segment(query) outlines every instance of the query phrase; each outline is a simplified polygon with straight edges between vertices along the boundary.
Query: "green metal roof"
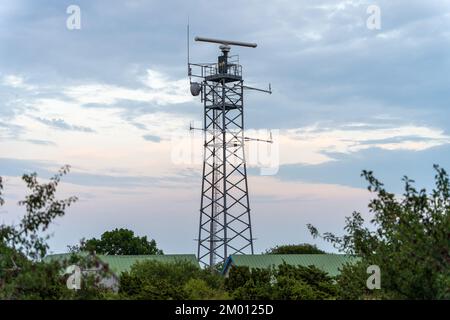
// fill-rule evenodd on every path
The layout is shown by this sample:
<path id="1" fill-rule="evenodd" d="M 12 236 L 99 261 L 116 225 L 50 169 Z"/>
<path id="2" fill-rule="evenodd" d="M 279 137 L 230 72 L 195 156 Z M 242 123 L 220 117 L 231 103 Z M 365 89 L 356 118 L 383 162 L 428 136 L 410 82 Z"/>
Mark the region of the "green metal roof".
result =
<path id="1" fill-rule="evenodd" d="M 354 263 L 359 259 L 351 255 L 331 254 L 260 254 L 258 255 L 231 255 L 224 266 L 224 272 L 233 265 L 238 266 L 247 266 L 251 268 L 263 268 L 276 267 L 284 262 L 290 265 L 301 266 L 314 266 L 326 272 L 331 276 L 335 276 L 339 274 L 339 269 L 343 267 L 346 263 Z"/>
<path id="2" fill-rule="evenodd" d="M 172 263 L 178 261 L 184 261 L 189 262 L 197 266 L 199 266 L 196 256 L 193 254 L 172 254 L 170 255 L 96 255 L 101 261 L 109 266 L 110 270 L 114 273 L 119 276 L 123 272 L 129 271 L 133 265 L 137 262 L 147 261 L 149 260 L 163 262 L 168 263 Z M 57 254 L 49 255 L 45 257 L 44 261 L 53 261 L 57 260 L 60 261 L 64 260 L 69 259 L 72 254 L 68 253 L 66 254 Z M 76 253 L 79 255 L 86 256 L 86 253 Z"/>

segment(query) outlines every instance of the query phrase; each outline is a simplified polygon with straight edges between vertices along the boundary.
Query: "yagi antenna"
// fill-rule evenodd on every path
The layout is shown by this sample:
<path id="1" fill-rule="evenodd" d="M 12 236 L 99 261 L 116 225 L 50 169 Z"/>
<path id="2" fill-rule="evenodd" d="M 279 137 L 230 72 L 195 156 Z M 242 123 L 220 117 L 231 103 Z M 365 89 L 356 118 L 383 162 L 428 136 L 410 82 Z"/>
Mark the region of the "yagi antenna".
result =
<path id="1" fill-rule="evenodd" d="M 246 47 L 256 48 L 258 44 L 254 43 L 250 43 L 237 41 L 224 40 L 218 39 L 209 38 L 201 37 L 196 36 L 198 37 L 195 37 L 195 41 L 205 42 L 214 43 L 230 46 L 229 45 L 241 46 Z"/>

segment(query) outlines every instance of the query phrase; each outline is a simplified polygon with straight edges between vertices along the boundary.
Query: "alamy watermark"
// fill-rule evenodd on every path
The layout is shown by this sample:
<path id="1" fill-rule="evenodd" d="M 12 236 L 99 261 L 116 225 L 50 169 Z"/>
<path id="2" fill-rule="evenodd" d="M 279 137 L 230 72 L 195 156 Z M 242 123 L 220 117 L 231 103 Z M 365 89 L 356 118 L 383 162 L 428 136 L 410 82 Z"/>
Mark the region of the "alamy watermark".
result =
<path id="1" fill-rule="evenodd" d="M 369 16 L 366 21 L 366 25 L 369 30 L 380 30 L 381 28 L 381 8 L 377 5 L 370 5 L 367 9 L 367 11 L 366 11 Z"/>
<path id="2" fill-rule="evenodd" d="M 241 165 L 245 162 L 246 166 L 252 168 L 259 168 L 260 175 L 274 175 L 278 173 L 280 163 L 279 140 L 280 135 L 279 130 L 271 130 L 261 129 L 259 130 L 250 130 L 245 133 L 251 135 L 253 139 L 246 139 L 237 133 L 228 132 L 226 136 L 226 150 L 227 164 L 235 166 Z M 186 166 L 189 165 L 201 165 L 204 161 L 212 166 L 222 163 L 223 154 L 222 153 L 223 143 L 221 134 L 211 131 L 208 132 L 208 143 L 206 149 L 204 145 L 204 137 L 201 135 L 189 134 L 184 131 L 177 131 L 172 133 L 171 139 L 171 160 L 173 164 Z M 211 140 L 214 135 L 218 138 L 215 141 Z M 268 136 L 271 140 L 265 140 Z"/>
<path id="3" fill-rule="evenodd" d="M 366 269 L 367 274 L 370 274 L 366 282 L 366 285 L 369 290 L 380 289 L 381 289 L 381 271 L 379 266 L 377 265 L 371 265 Z"/>
<path id="4" fill-rule="evenodd" d="M 81 10 L 79 6 L 77 5 L 69 5 L 66 10 L 66 13 L 70 15 L 66 18 L 66 26 L 68 30 L 80 30 L 81 28 Z"/>
<path id="5" fill-rule="evenodd" d="M 67 278 L 66 285 L 68 289 L 75 290 L 80 290 L 81 288 L 82 274 L 81 269 L 79 266 L 75 265 L 71 265 L 66 268 L 65 273 L 65 274 L 69 274 L 69 277 Z"/>

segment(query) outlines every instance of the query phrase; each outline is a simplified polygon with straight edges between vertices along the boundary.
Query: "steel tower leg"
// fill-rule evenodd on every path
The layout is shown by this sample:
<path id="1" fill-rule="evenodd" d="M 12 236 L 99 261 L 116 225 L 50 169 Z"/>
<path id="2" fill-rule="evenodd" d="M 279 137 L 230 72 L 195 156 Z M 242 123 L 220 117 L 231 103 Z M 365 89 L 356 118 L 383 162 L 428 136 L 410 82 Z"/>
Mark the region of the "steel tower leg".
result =
<path id="1" fill-rule="evenodd" d="M 250 215 L 247 178 L 244 148 L 243 90 L 243 80 L 227 81 L 209 81 L 205 79 L 203 83 L 204 116 L 204 157 L 199 232 L 198 247 L 198 258 L 202 264 L 211 267 L 218 263 L 224 262 L 228 255 L 236 253 L 242 254 L 253 253 L 253 244 Z"/>

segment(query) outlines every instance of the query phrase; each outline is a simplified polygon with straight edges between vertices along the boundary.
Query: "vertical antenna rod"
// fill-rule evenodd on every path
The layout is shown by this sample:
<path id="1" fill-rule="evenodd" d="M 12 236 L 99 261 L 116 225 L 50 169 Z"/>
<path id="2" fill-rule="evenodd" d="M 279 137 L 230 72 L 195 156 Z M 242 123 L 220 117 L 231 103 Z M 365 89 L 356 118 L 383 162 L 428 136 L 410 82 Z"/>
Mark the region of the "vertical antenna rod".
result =
<path id="1" fill-rule="evenodd" d="M 188 70 L 189 81 L 191 81 L 191 75 L 190 58 L 190 28 L 189 17 L 188 15 L 187 32 L 187 66 Z"/>

